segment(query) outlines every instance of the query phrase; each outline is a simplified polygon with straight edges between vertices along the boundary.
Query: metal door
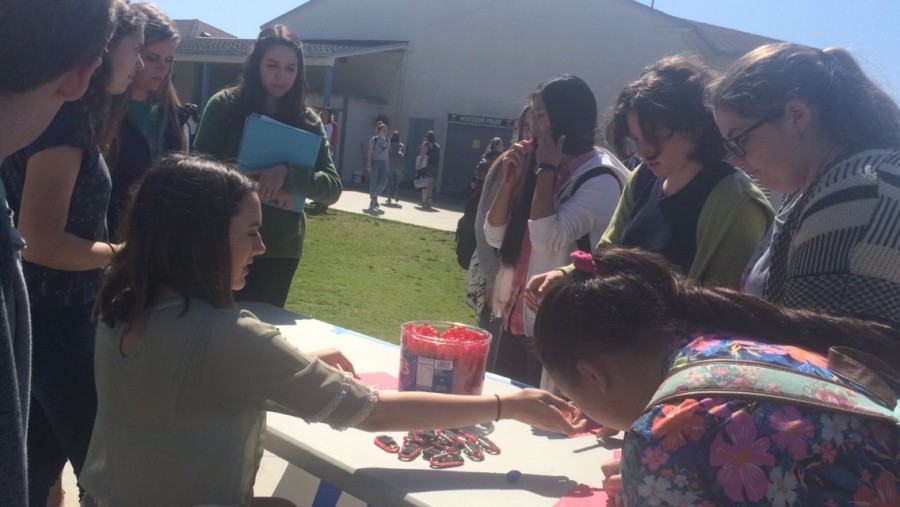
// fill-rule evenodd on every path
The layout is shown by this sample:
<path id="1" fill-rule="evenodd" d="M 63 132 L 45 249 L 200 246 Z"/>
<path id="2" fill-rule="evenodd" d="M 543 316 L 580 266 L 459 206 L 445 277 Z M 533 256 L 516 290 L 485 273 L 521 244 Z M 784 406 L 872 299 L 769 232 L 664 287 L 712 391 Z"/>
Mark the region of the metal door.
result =
<path id="1" fill-rule="evenodd" d="M 464 196 L 469 195 L 470 190 L 468 185 L 474 173 L 475 168 L 493 137 L 500 137 L 504 143 L 504 147 L 507 147 L 513 133 L 513 129 L 506 127 L 449 123 L 446 144 L 442 149 L 443 161 L 443 169 L 441 175 L 441 194 L 446 195 Z"/>

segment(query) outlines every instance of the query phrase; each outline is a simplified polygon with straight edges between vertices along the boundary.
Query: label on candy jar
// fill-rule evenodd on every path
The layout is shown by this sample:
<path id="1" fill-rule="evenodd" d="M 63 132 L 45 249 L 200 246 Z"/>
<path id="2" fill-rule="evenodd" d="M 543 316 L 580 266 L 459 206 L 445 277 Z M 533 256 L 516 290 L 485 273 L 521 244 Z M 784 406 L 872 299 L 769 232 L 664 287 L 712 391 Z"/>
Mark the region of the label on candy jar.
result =
<path id="1" fill-rule="evenodd" d="M 406 391 L 414 390 L 441 393 L 452 393 L 453 382 L 453 361 L 436 359 L 424 357 L 419 357 L 408 351 L 404 350 L 401 355 L 400 389 Z"/>

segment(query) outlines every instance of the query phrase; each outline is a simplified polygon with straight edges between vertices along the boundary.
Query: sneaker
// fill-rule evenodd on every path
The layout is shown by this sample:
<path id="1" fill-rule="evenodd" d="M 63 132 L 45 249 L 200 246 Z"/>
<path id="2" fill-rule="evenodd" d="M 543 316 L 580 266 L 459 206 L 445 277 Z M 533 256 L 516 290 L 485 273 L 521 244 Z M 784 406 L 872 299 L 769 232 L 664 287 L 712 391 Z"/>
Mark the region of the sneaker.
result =
<path id="1" fill-rule="evenodd" d="M 391 205 L 392 203 L 392 199 L 390 198 L 388 198 L 385 204 L 387 205 Z"/>
<path id="2" fill-rule="evenodd" d="M 369 209 L 374 210 L 378 208 L 378 205 L 376 201 L 374 200 L 370 200 L 370 202 Z"/>

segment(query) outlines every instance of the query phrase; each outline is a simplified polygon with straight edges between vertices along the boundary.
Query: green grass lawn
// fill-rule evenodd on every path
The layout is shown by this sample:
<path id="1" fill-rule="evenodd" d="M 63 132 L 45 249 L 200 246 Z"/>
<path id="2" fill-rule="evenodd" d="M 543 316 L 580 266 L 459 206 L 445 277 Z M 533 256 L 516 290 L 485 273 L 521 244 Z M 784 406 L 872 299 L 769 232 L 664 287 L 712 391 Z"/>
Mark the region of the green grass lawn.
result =
<path id="1" fill-rule="evenodd" d="M 476 324 L 474 312 L 464 303 L 466 272 L 456 263 L 454 233 L 447 232 L 329 209 L 325 215 L 308 216 L 303 256 L 293 282 L 286 306 L 289 310 L 393 343 L 398 343 L 400 324 L 417 319 L 444 320 Z"/>

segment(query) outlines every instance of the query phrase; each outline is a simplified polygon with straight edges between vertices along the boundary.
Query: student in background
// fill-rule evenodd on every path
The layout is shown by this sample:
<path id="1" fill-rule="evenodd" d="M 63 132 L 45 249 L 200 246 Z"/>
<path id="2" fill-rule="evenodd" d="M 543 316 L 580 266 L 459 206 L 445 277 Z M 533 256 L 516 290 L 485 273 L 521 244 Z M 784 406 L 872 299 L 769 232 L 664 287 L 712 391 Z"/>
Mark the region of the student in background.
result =
<path id="1" fill-rule="evenodd" d="M 78 99 L 85 93 L 92 74 L 101 63 L 101 56 L 114 26 L 115 14 L 112 0 L 5 0 L 0 18 L 0 117 L 0 161 L 35 140 L 48 126 L 64 102 Z M 26 457 L 26 441 L 31 379 L 31 340 L 29 308 L 20 255 L 24 243 L 14 227 L 12 213 L 7 205 L 4 187 L 0 179 L 0 413 L 4 414 L 0 419 L 0 507 L 20 507 L 28 504 L 28 487 Z"/>
<path id="2" fill-rule="evenodd" d="M 93 310 L 97 289 L 118 245 L 108 243 L 106 216 L 111 178 L 99 149 L 116 133 L 117 125 L 108 122 L 107 107 L 109 96 L 124 93 L 142 63 L 139 51 L 143 42 L 143 17 L 122 1 L 116 3 L 116 28 L 105 50 L 102 66 L 94 75 L 83 98 L 64 105 L 46 130 L 32 143 L 8 158 L 2 167 L 2 177 L 18 228 L 28 247 L 22 250 L 24 272 L 29 294 L 33 342 L 31 399 L 28 426 L 29 505 L 44 506 L 50 490 L 68 459 L 78 477 L 83 465 L 96 411 L 93 362 L 95 324 Z"/>
<path id="3" fill-rule="evenodd" d="M 489 421 L 500 417 L 516 419 L 554 432 L 572 434 L 585 426 L 569 404 L 544 391 L 524 390 L 497 396 L 458 396 L 419 392 L 377 392 L 353 379 L 353 365 L 336 349 L 309 354 L 298 351 L 281 336 L 278 329 L 237 308 L 231 292 L 243 287 L 250 263 L 267 249 L 259 234 L 261 214 L 256 182 L 219 162 L 177 154 L 160 161 L 141 185 L 125 223 L 125 247 L 116 257 L 99 296 L 96 366 L 99 403 L 97 420 L 82 481 L 88 494 L 104 506 L 130 505 L 136 498 L 146 505 L 259 505 L 263 499 L 252 499 L 252 485 L 260 463 L 267 409 L 340 428 L 353 427 L 369 431 L 453 427 Z"/>
<path id="4" fill-rule="evenodd" d="M 237 157 L 246 118 L 252 113 L 260 113 L 292 126 L 318 134 L 323 137 L 315 167 L 300 167 L 285 163 L 252 174 L 260 185 L 259 194 L 262 201 L 272 201 L 279 206 L 264 206 L 261 234 L 268 247 L 266 254 L 254 260 L 245 287 L 234 296 L 241 301 L 257 301 L 283 307 L 302 254 L 306 215 L 290 210 L 294 192 L 302 194 L 308 199 L 327 205 L 335 203 L 342 192 L 341 181 L 333 163 L 324 127 L 318 115 L 306 106 L 307 84 L 305 80 L 302 45 L 298 37 L 281 24 L 261 31 L 252 52 L 245 63 L 239 86 L 219 92 L 211 98 L 206 108 L 194 142 L 194 150 L 233 163 Z"/>
<path id="5" fill-rule="evenodd" d="M 420 148 L 419 157 L 422 167 L 418 169 L 416 177 L 425 179 L 426 185 L 421 188 L 421 201 L 418 206 L 430 210 L 435 183 L 439 170 L 441 147 L 436 141 L 435 135 L 433 131 L 428 131 Z"/>
<path id="6" fill-rule="evenodd" d="M 374 211 L 380 208 L 378 201 L 378 196 L 386 186 L 387 178 L 387 169 L 390 153 L 390 142 L 386 136 L 387 128 L 386 124 L 380 121 L 376 123 L 375 134 L 370 140 L 368 144 L 366 162 L 366 169 L 369 174 L 370 186 L 369 192 L 370 196 L 370 202 L 369 209 Z"/>
<path id="7" fill-rule="evenodd" d="M 394 131 L 390 138 L 390 149 L 388 161 L 388 182 L 386 192 L 388 197 L 386 204 L 389 205 L 393 202 L 398 205 L 400 201 L 399 194 L 399 187 L 402 180 L 403 168 L 402 163 L 405 157 L 406 148 L 400 139 L 399 131 Z"/>
<path id="8" fill-rule="evenodd" d="M 146 17 L 145 43 L 141 51 L 144 67 L 136 73 L 128 93 L 114 99 L 111 111 L 113 118 L 123 117 L 116 138 L 105 154 L 112 178 L 112 190 L 107 218 L 110 238 L 118 239 L 117 231 L 121 215 L 127 206 L 135 184 L 144 176 L 154 160 L 164 153 L 186 150 L 186 141 L 183 127 L 190 115 L 189 110 L 181 108 L 172 80 L 174 53 L 179 41 L 179 35 L 173 22 L 152 3 L 136 3 L 131 6 Z"/>
<path id="9" fill-rule="evenodd" d="M 326 107 L 321 109 L 319 112 L 319 116 L 325 129 L 326 137 L 328 141 L 330 150 L 333 158 L 338 145 L 339 135 L 339 129 L 338 122 L 333 117 L 333 113 L 331 109 Z"/>

